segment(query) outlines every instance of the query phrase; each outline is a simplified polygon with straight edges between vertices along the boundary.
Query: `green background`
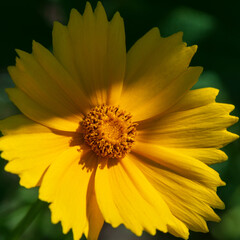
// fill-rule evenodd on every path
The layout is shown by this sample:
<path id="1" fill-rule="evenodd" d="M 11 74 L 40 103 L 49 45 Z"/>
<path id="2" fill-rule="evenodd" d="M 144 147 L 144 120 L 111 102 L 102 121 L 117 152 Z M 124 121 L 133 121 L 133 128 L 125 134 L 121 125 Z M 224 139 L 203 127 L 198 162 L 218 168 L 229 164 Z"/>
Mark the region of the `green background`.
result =
<path id="1" fill-rule="evenodd" d="M 149 30 L 154 27 L 159 27 L 163 37 L 179 31 L 184 31 L 184 39 L 189 45 L 196 44 L 200 47 L 191 64 L 204 66 L 204 72 L 195 88 L 210 86 L 221 89 L 217 101 L 232 103 L 237 107 L 233 114 L 239 116 L 240 87 L 240 1 L 235 0 L 221 1 L 212 0 L 204 1 L 177 1 L 169 0 L 165 1 L 133 0 L 103 0 L 102 2 L 110 19 L 116 11 L 119 11 L 125 22 L 127 50 L 137 40 Z M 63 23 L 67 23 L 71 8 L 77 8 L 82 14 L 86 1 L 62 0 L 43 0 L 39 1 L 29 0 L 0 0 L 0 119 L 1 119 L 19 112 L 8 99 L 3 89 L 13 85 L 6 70 L 7 66 L 15 64 L 16 53 L 14 49 L 20 49 L 30 52 L 33 38 L 51 50 L 51 34 L 53 21 L 57 20 Z M 50 213 L 46 204 L 37 202 L 37 189 L 26 190 L 18 185 L 18 177 L 4 171 L 5 161 L 0 158 L 0 240 L 11 240 L 15 239 L 34 240 L 72 240 L 72 234 L 62 235 L 60 224 L 54 225 L 50 223 Z M 205 234 L 191 232 L 190 240 L 204 239 L 215 240 L 240 240 L 240 161 L 239 140 L 224 148 L 229 157 L 227 162 L 213 166 L 220 174 L 223 180 L 227 182 L 227 186 L 219 189 L 219 193 L 227 208 L 223 211 L 217 211 L 222 218 L 222 223 L 209 223 L 210 233 Z M 139 239 L 123 227 L 115 229 L 105 224 L 98 240 L 120 239 L 118 240 L 177 239 L 170 235 L 159 233 L 155 236 L 151 236 L 145 233 Z M 23 217 L 30 225 L 20 239 L 22 224 Z M 34 219 L 28 213 L 30 208 L 40 213 Z M 239 134 L 240 129 L 237 125 L 229 129 Z M 90 1 L 94 8 L 97 1 Z"/>

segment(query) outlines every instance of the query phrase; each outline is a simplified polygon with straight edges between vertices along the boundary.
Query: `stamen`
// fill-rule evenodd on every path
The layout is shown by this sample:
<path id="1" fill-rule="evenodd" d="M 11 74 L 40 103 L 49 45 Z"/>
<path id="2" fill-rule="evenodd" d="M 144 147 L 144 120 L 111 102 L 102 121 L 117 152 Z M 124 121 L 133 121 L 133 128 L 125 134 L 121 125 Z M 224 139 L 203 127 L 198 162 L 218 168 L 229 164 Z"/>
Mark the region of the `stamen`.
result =
<path id="1" fill-rule="evenodd" d="M 119 107 L 102 105 L 103 106 L 98 106 L 92 109 L 89 113 L 81 123 L 83 130 L 85 143 L 99 156 L 105 158 L 123 158 L 126 154 L 130 152 L 133 144 L 135 140 L 137 123 L 131 122 L 132 116 L 124 111 L 117 108 Z"/>

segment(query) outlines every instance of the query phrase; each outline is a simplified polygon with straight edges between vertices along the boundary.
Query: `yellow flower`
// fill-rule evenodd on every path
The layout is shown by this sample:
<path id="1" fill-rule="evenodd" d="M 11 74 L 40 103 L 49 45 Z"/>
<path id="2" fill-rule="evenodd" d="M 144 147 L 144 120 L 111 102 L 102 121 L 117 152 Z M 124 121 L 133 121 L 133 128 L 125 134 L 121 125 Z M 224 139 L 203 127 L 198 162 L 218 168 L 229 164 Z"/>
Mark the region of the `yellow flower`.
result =
<path id="1" fill-rule="evenodd" d="M 197 46 L 188 47 L 182 41 L 182 33 L 178 33 L 166 38 L 161 37 L 157 28 L 151 30 L 133 45 L 126 55 L 125 37 L 123 20 L 117 12 L 109 23 L 100 1 L 93 12 L 89 2 L 82 16 L 73 8 L 67 27 L 55 22 L 53 33 L 53 54 L 38 43 L 34 42 L 32 54 L 17 50 L 16 66 L 8 67 L 16 88 L 7 89 L 10 98 L 23 114 L 10 117 L 0 122 L 0 129 L 5 136 L 0 139 L 0 148 L 3 157 L 9 161 L 5 170 L 20 175 L 20 184 L 28 189 L 39 185 L 39 198 L 50 203 L 53 224 L 61 221 L 64 234 L 72 229 L 75 240 L 79 239 L 84 233 L 89 240 L 96 240 L 105 220 L 114 227 L 123 224 L 139 237 L 144 230 L 154 235 L 159 230 L 186 239 L 190 230 L 204 232 L 209 231 L 205 221 L 220 221 L 212 208 L 224 208 L 224 204 L 216 194 L 216 188 L 225 184 L 216 172 L 207 165 L 224 161 L 228 157 L 219 149 L 239 137 L 225 129 L 238 121 L 238 117 L 228 115 L 234 107 L 228 104 L 215 103 L 215 98 L 218 93 L 218 89 L 208 88 L 190 90 L 197 81 L 202 69 L 201 67 L 188 67 Z"/>

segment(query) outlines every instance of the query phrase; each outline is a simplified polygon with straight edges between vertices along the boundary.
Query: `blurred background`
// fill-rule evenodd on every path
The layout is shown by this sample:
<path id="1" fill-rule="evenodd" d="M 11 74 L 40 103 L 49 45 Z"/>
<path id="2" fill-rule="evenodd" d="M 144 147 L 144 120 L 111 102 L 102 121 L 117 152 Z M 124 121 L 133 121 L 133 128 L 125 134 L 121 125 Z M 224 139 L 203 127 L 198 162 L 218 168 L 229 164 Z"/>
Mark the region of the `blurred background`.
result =
<path id="1" fill-rule="evenodd" d="M 110 19 L 116 11 L 119 11 L 125 22 L 127 50 L 137 40 L 149 30 L 154 27 L 159 27 L 162 36 L 168 36 L 179 31 L 184 31 L 184 40 L 190 45 L 195 44 L 199 46 L 198 51 L 193 60 L 191 65 L 199 65 L 204 67 L 204 72 L 195 88 L 210 86 L 221 89 L 217 101 L 232 103 L 237 107 L 233 114 L 239 116 L 240 96 L 240 23 L 239 15 L 240 1 L 235 0 L 221 1 L 217 0 L 199 1 L 178 1 L 170 0 L 166 1 L 136 0 L 103 0 L 102 2 Z M 50 49 L 52 48 L 51 35 L 53 21 L 57 20 L 63 23 L 67 23 L 71 8 L 76 8 L 82 13 L 86 4 L 86 0 L 0 0 L 0 120 L 15 113 L 19 112 L 9 100 L 3 88 L 14 86 L 5 68 L 10 65 L 14 65 L 16 54 L 14 49 L 20 49 L 30 52 L 33 39 Z M 50 213 L 46 204 L 37 202 L 38 189 L 27 190 L 19 186 L 17 176 L 4 172 L 6 161 L 0 158 L 0 240 L 16 240 L 20 239 L 31 240 L 72 240 L 72 233 L 63 236 L 60 224 L 54 225 L 50 223 Z M 212 240 L 240 240 L 240 154 L 239 141 L 231 144 L 224 149 L 229 157 L 229 161 L 213 166 L 228 185 L 218 190 L 220 196 L 226 205 L 226 210 L 217 212 L 222 218 L 221 223 L 209 223 L 210 233 L 204 234 L 191 232 L 190 239 L 195 240 L 201 239 Z M 101 232 L 99 240 L 138 240 L 148 240 L 152 239 L 171 240 L 177 239 L 167 234 L 158 233 L 152 237 L 145 232 L 142 237 L 136 237 L 123 227 L 115 229 L 106 224 Z M 23 222 L 30 225 L 20 238 Z M 230 130 L 240 134 L 239 126 L 234 126 Z M 94 9 L 97 1 L 90 1 Z M 33 222 L 31 214 L 37 214 Z M 36 210 L 28 214 L 31 207 Z M 41 208 L 40 214 L 35 213 Z"/>

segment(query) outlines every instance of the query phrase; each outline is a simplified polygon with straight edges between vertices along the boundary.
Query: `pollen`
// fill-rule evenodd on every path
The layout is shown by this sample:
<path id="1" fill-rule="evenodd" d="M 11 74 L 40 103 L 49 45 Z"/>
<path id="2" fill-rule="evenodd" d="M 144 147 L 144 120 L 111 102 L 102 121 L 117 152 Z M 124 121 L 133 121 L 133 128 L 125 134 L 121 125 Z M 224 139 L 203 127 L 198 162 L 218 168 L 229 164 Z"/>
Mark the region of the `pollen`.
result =
<path id="1" fill-rule="evenodd" d="M 89 146 L 99 157 L 106 158 L 123 158 L 126 154 L 130 152 L 135 140 L 137 123 L 132 122 L 132 115 L 118 108 L 120 107 L 103 105 L 94 108 L 90 111 L 81 123 L 83 131 L 85 144 Z"/>

